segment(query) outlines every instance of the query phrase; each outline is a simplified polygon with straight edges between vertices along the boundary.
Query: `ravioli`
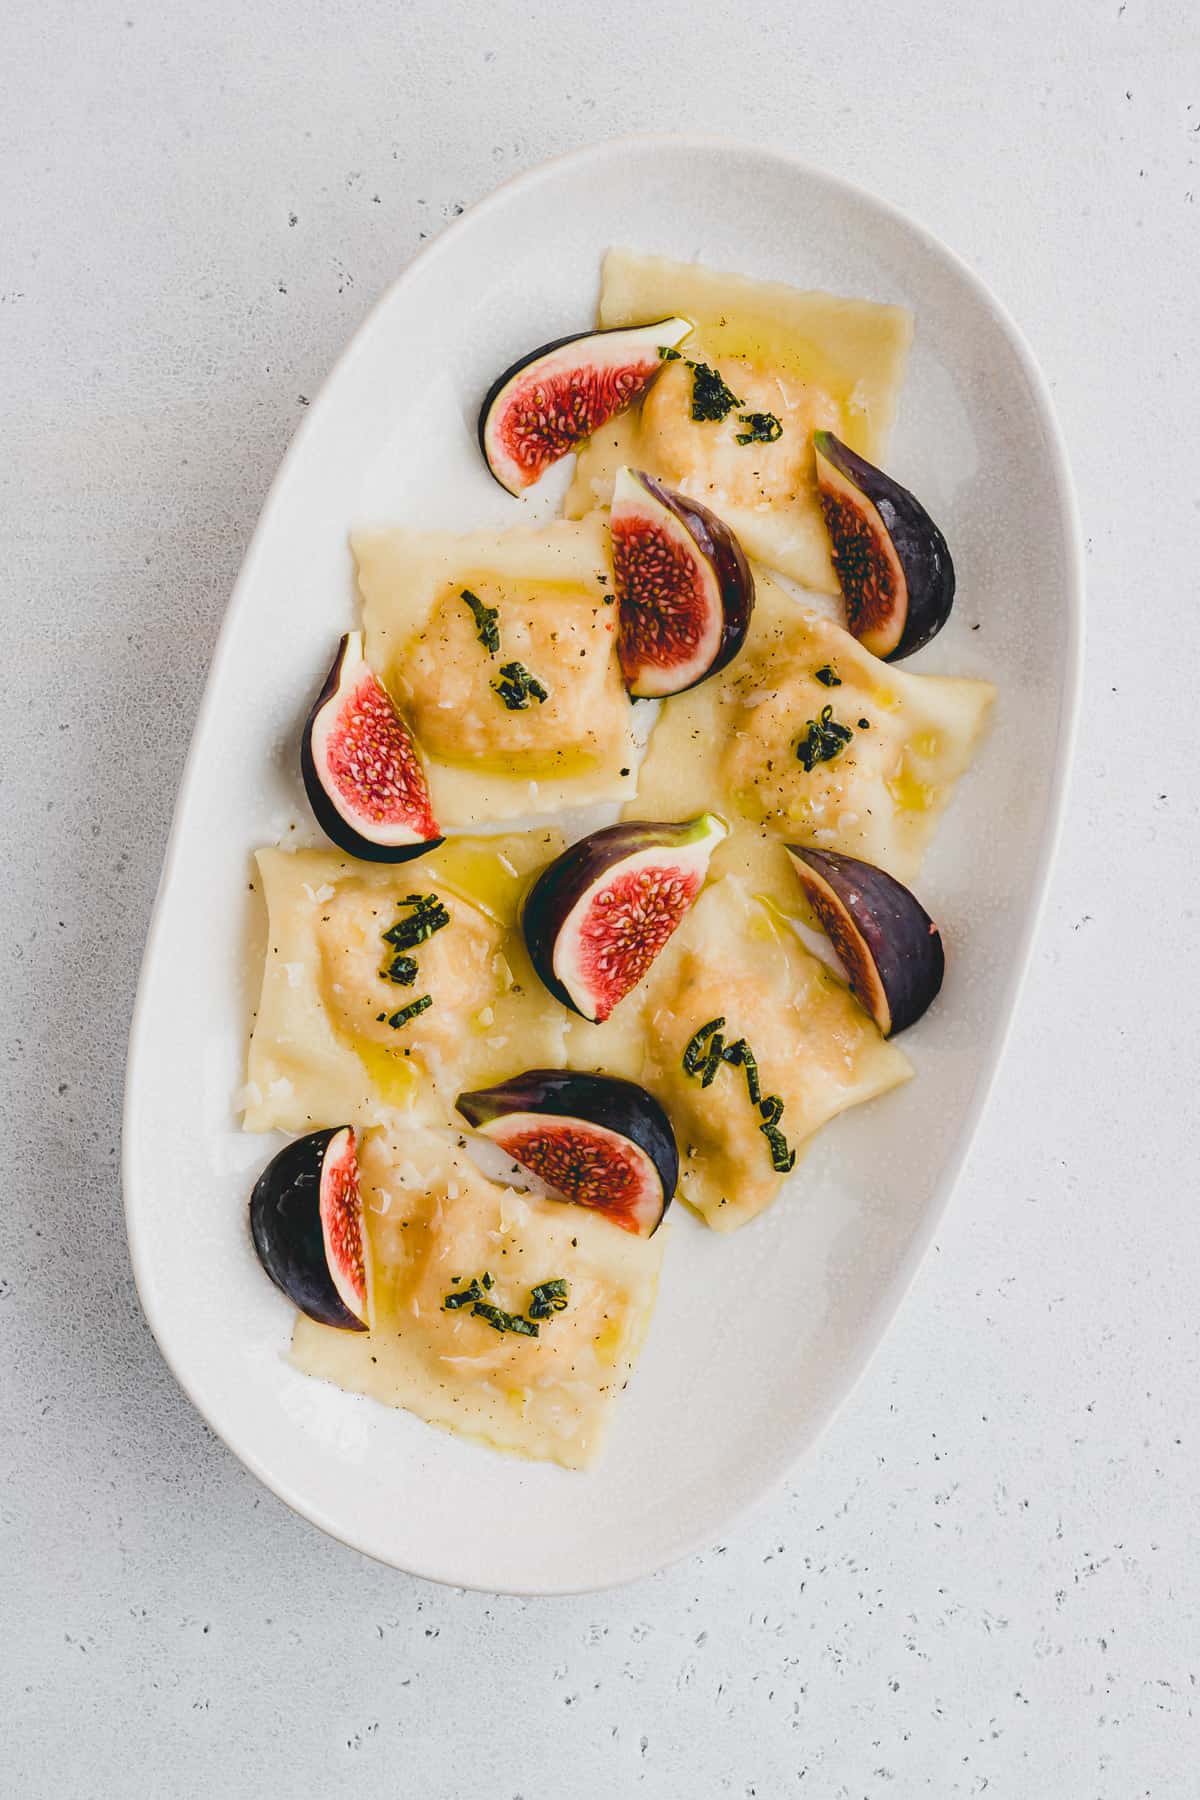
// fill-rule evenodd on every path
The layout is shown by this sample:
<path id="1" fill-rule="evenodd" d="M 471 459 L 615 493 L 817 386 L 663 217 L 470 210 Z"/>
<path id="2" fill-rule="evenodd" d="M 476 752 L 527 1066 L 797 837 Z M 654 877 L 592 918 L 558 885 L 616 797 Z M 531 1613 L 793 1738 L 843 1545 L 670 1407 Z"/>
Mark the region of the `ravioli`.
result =
<path id="1" fill-rule="evenodd" d="M 515 1454 L 584 1469 L 597 1460 L 614 1400 L 628 1381 L 652 1315 L 665 1233 L 643 1240 L 584 1208 L 521 1194 L 488 1180 L 451 1143 L 420 1127 L 401 1125 L 364 1135 L 358 1160 L 371 1270 L 369 1335 L 332 1330 L 300 1316 L 293 1335 L 292 1362 L 302 1371 L 416 1414 L 428 1422 Z M 567 1307 L 540 1323 L 537 1338 L 496 1330 L 467 1306 L 446 1310 L 445 1297 L 486 1272 L 494 1279 L 487 1300 L 508 1313 L 526 1313 L 534 1286 L 558 1278 L 570 1283 Z"/>
<path id="2" fill-rule="evenodd" d="M 684 1069 L 684 1053 L 695 1032 L 716 1019 L 727 1047 L 743 1039 L 753 1052 L 762 1099 L 776 1095 L 783 1105 L 776 1124 L 787 1150 L 802 1154 L 813 1134 L 836 1115 L 908 1080 L 913 1070 L 901 1050 L 881 1037 L 870 1018 L 800 940 L 732 876 L 707 888 L 651 975 L 641 1011 L 646 1044 L 639 1079 L 669 1110 L 680 1149 L 680 1195 L 713 1229 L 729 1233 L 757 1215 L 776 1198 L 786 1174 L 776 1167 L 762 1112 L 751 1100 L 745 1065 L 721 1064 L 709 1086 Z"/>
<path id="3" fill-rule="evenodd" d="M 395 697 L 424 752 L 434 813 L 444 828 L 458 829 L 600 801 L 616 801 L 633 794 L 637 753 L 632 708 L 619 669 L 606 528 L 596 519 L 504 531 L 480 530 L 464 535 L 403 529 L 357 532 L 351 537 L 362 598 L 367 657 Z"/>
<path id="4" fill-rule="evenodd" d="M 557 1062 L 562 1052 L 565 1013 L 543 988 L 532 970 L 516 920 L 524 878 L 562 849 L 562 834 L 548 830 L 481 840 L 456 840 L 406 866 L 367 864 L 327 851 L 261 850 L 257 859 L 269 927 L 261 994 L 249 1050 L 244 1128 L 304 1132 L 333 1123 L 371 1123 L 388 1107 L 436 1121 L 450 1116 L 457 1093 L 532 1064 Z M 422 909 L 409 898 L 436 894 L 446 920 L 426 936 L 412 929 Z M 399 944 L 384 936 L 398 926 Z"/>
<path id="5" fill-rule="evenodd" d="M 777 839 L 843 851 L 875 863 L 907 883 L 914 877 L 959 777 L 968 769 L 995 691 L 983 680 L 909 674 L 872 656 L 851 635 L 758 573 L 756 603 L 744 649 L 719 676 L 665 702 L 641 770 L 637 800 L 630 813 L 640 818 L 681 818 L 704 807 L 725 808 L 736 828 L 713 856 L 714 871 L 739 870 L 776 892 L 785 860 L 776 849 Z M 830 725 L 850 734 L 844 742 L 827 736 Z M 795 892 L 785 879 L 782 895 Z"/>
<path id="6" fill-rule="evenodd" d="M 696 328 L 652 386 L 643 404 L 611 420 L 580 452 L 565 511 L 573 518 L 608 504 L 616 471 L 625 462 L 646 471 L 716 511 L 737 534 L 748 554 L 813 589 L 838 592 L 817 491 L 811 439 L 814 429 L 830 428 L 855 450 L 877 463 L 884 457 L 912 335 L 912 316 L 903 307 L 797 289 L 615 248 L 605 257 L 599 311 L 601 327 L 626 326 L 676 313 L 692 320 Z M 689 361 L 715 369 L 740 404 L 721 420 L 692 420 L 693 382 Z M 783 429 L 774 442 L 737 443 L 747 431 L 746 415 L 773 414 Z"/>

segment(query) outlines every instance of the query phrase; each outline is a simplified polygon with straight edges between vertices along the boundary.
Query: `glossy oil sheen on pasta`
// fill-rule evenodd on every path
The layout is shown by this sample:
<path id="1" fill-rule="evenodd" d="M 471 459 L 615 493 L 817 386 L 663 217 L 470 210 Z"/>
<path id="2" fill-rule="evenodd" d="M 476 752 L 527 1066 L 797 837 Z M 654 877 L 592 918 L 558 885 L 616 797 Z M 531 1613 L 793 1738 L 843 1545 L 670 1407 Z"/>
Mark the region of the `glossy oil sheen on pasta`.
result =
<path id="1" fill-rule="evenodd" d="M 872 1021 L 837 979 L 808 951 L 777 910 L 764 904 L 733 876 L 711 882 L 641 984 L 601 1027 L 577 1020 L 569 1031 L 569 1060 L 578 1067 L 597 1068 L 642 1082 L 667 1108 L 679 1143 L 681 1196 L 714 1230 L 731 1231 L 751 1220 L 777 1197 L 785 1177 L 776 1169 L 741 1067 L 726 1064 L 708 1088 L 682 1068 L 684 1051 L 694 1032 L 718 1018 L 727 1044 L 745 1038 L 757 1060 L 762 1094 L 777 1094 L 785 1104 L 780 1124 L 790 1146 L 801 1156 L 811 1136 L 836 1115 L 905 1081 L 913 1071 L 902 1050 L 882 1038 Z"/>
<path id="2" fill-rule="evenodd" d="M 598 1457 L 609 1412 L 631 1372 L 652 1314 L 666 1231 L 644 1240 L 583 1208 L 519 1193 L 486 1179 L 460 1151 L 437 1134 L 409 1125 L 368 1132 L 359 1146 L 359 1168 L 367 1231 L 371 1318 L 369 1335 L 332 1330 L 301 1316 L 295 1326 L 291 1359 L 302 1371 L 411 1412 L 430 1423 L 523 1456 L 585 1469 Z M 541 1323 L 537 1339 L 498 1331 L 468 1308 L 446 1311 L 444 1297 L 486 1271 L 494 1278 L 489 1297 L 508 1313 L 526 1309 L 533 1286 L 560 1277 L 571 1284 L 567 1308 Z"/>
<path id="3" fill-rule="evenodd" d="M 399 1108 L 430 1121 L 449 1118 L 457 1094 L 534 1062 L 554 1064 L 561 1056 L 565 1013 L 539 983 L 529 963 L 516 916 L 525 881 L 563 847 L 561 832 L 544 830 L 485 839 L 455 839 L 410 865 L 360 863 L 333 851 L 264 849 L 256 858 L 268 917 L 268 938 L 260 999 L 249 1050 L 244 1127 L 302 1132 L 330 1124 L 372 1122 L 384 1108 Z M 407 986 L 385 976 L 392 958 L 383 932 L 411 914 L 407 896 L 438 894 L 450 922 L 411 952 L 417 971 Z M 428 993 L 433 1004 L 398 1029 L 388 1022 L 404 1005 Z"/>
<path id="4" fill-rule="evenodd" d="M 390 689 L 418 738 L 425 757 L 434 813 L 443 827 L 456 830 L 601 801 L 619 801 L 634 793 L 633 709 L 623 684 L 617 659 L 607 533 L 599 519 L 460 535 L 412 530 L 358 531 L 351 536 L 362 596 L 367 658 Z M 520 662 L 548 695 L 517 709 L 507 708 L 493 685 L 510 662 Z M 491 652 L 480 640 L 475 617 L 463 591 L 494 612 L 500 647 Z"/>
<path id="5" fill-rule="evenodd" d="M 836 849 L 877 864 L 907 883 L 913 879 L 957 781 L 969 766 L 995 692 L 987 681 L 912 674 L 876 659 L 842 628 L 798 601 L 760 572 L 750 630 L 741 653 L 719 676 L 665 702 L 640 774 L 635 816 L 653 819 L 681 818 L 706 806 L 726 810 L 737 828 L 714 855 L 714 869 L 741 872 L 755 885 L 788 896 L 793 892 L 779 840 Z M 805 768 L 797 747 L 825 709 L 853 735 L 836 756 Z"/>
<path id="6" fill-rule="evenodd" d="M 811 440 L 813 429 L 827 428 L 876 463 L 884 457 L 912 335 L 912 317 L 905 308 L 759 281 L 616 248 L 605 257 L 599 311 L 601 327 L 626 326 L 677 314 L 693 321 L 694 331 L 655 382 L 642 406 L 618 416 L 582 449 L 565 510 L 574 518 L 609 503 L 615 471 L 625 462 L 648 472 L 711 508 L 736 532 L 748 554 L 813 589 L 838 591 L 816 489 Z M 691 417 L 692 378 L 687 359 L 714 367 L 742 404 L 722 421 L 695 422 Z M 783 429 L 775 443 L 738 444 L 739 413 L 772 413 Z"/>

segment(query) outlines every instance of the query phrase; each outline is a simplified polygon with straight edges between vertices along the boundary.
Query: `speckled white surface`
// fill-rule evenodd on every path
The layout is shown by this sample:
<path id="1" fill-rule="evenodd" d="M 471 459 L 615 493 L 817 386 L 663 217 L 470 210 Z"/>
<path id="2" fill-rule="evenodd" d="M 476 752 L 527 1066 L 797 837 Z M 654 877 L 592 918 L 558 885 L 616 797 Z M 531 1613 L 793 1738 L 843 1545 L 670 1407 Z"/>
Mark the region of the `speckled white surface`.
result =
<path id="1" fill-rule="evenodd" d="M 830 1796 L 993 1795 L 1118 1800 L 1194 1793 L 1197 1737 L 1197 1129 L 1188 1006 L 1200 981 L 1186 880 L 1200 847 L 1193 771 L 1200 437 L 1195 309 L 1200 272 L 1200 28 L 1184 4 L 1083 0 L 982 10 L 848 1 L 835 11 L 758 3 L 659 5 L 648 38 L 644 12 L 545 5 L 69 6 L 17 0 L 0 24 L 8 93 L 0 122 L 7 191 L 0 269 L 3 561 L 10 665 L 2 723 L 7 1184 L 0 1216 L 0 1699 L 7 1725 L 3 1785 L 26 1795 L 462 1795 Z M 1087 709 L 1063 857 L 1006 1069 L 944 1233 L 880 1358 L 812 1460 L 723 1546 L 647 1583 L 590 1600 L 500 1601 L 435 1589 L 370 1564 L 297 1521 L 215 1444 L 172 1384 L 140 1319 L 126 1258 L 115 1169 L 124 1032 L 173 796 L 211 643 L 262 496 L 300 410 L 350 330 L 421 238 L 506 173 L 585 138 L 649 126 L 738 128 L 828 162 L 913 211 L 966 256 L 1014 309 L 1049 374 L 1075 459 L 1092 581 Z"/>

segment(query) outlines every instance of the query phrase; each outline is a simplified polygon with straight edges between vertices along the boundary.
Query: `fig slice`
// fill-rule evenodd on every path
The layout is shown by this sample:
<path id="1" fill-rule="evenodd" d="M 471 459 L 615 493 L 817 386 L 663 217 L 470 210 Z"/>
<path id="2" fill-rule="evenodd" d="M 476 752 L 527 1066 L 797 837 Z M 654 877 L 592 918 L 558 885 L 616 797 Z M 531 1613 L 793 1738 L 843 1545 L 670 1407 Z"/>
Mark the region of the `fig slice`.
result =
<path id="1" fill-rule="evenodd" d="M 662 352 L 673 350 L 692 329 L 689 321 L 675 317 L 642 325 L 575 334 L 546 343 L 506 369 L 491 386 L 482 404 L 478 426 L 480 447 L 493 477 L 515 496 L 537 481 L 549 467 L 642 396 L 666 363 Z"/>
<path id="2" fill-rule="evenodd" d="M 843 853 L 789 845 L 786 850 L 809 904 L 834 949 L 850 989 L 886 1038 L 906 1029 L 924 1014 L 942 987 L 945 963 L 943 943 L 937 927 L 909 889 L 881 868 Z"/>
<path id="3" fill-rule="evenodd" d="M 918 650 L 938 634 L 951 612 L 955 591 L 955 569 L 945 537 L 913 494 L 841 442 L 832 432 L 821 430 L 813 434 L 819 497 L 832 544 L 832 559 L 845 602 L 849 630 L 871 653 L 886 660 L 901 660 Z"/>
<path id="4" fill-rule="evenodd" d="M 626 686 L 636 698 L 666 697 L 695 686 L 728 664 L 745 640 L 754 601 L 754 583 L 749 563 L 736 537 L 715 514 L 643 472 L 623 466 L 615 478 L 610 523 L 611 549 L 619 611 L 618 651 Z"/>
<path id="5" fill-rule="evenodd" d="M 522 923 L 531 961 L 544 986 L 566 1006 L 592 1022 L 602 1022 L 642 978 L 687 913 L 702 888 L 712 852 L 729 831 L 726 823 L 713 813 L 678 823 L 627 821 L 595 830 L 570 847 L 544 869 L 525 900 Z"/>
<path id="6" fill-rule="evenodd" d="M 302 1312 L 320 1324 L 355 1331 L 367 1330 L 367 1287 L 362 1203 L 359 1192 L 355 1133 L 351 1126 L 341 1126 L 312 1133 L 291 1142 L 273 1158 L 255 1184 L 250 1201 L 250 1225 L 258 1257 L 270 1278 Z"/>
<path id="7" fill-rule="evenodd" d="M 678 1175 L 678 1152 L 670 1122 L 660 1103 L 634 1082 L 606 1075 L 553 1069 L 532 1069 L 487 1089 L 460 1094 L 457 1108 L 472 1125 L 566 1201 L 600 1212 L 623 1229 L 647 1238 L 656 1230 L 674 1193 Z"/>
<path id="8" fill-rule="evenodd" d="M 396 864 L 420 855 L 442 842 L 433 814 L 425 774 L 416 743 L 386 690 L 365 659 L 362 632 L 343 635 L 335 661 L 306 721 L 301 745 L 301 770 L 312 810 L 323 831 L 340 848 L 362 860 Z"/>

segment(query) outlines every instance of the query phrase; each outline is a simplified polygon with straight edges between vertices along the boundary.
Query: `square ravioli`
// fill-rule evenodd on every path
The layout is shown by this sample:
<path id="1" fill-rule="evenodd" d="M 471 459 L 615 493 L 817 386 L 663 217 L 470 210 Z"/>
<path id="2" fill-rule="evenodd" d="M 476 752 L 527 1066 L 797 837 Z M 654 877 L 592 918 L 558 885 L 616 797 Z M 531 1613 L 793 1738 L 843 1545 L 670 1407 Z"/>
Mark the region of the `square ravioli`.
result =
<path id="1" fill-rule="evenodd" d="M 775 892 L 786 861 L 777 846 L 780 840 L 842 851 L 876 864 L 906 883 L 914 877 L 958 779 L 968 769 L 994 695 L 992 684 L 974 679 L 912 675 L 871 655 L 850 634 L 756 571 L 756 602 L 745 644 L 737 657 L 717 677 L 665 701 L 640 772 L 638 796 L 629 813 L 640 818 L 680 819 L 711 806 L 726 812 L 735 830 L 713 857 L 715 870 L 740 870 Z M 785 878 L 784 895 L 795 891 Z"/>
<path id="2" fill-rule="evenodd" d="M 362 863 L 333 851 L 263 849 L 256 859 L 268 916 L 268 936 L 260 1000 L 249 1048 L 244 1128 L 306 1132 L 325 1125 L 373 1122 L 388 1107 L 440 1122 L 451 1116 L 458 1092 L 511 1073 L 513 1066 L 557 1062 L 562 1050 L 565 1013 L 543 988 L 530 965 L 516 917 L 525 880 L 563 847 L 561 833 L 545 830 L 486 839 L 450 841 L 417 861 L 398 866 Z"/>
<path id="3" fill-rule="evenodd" d="M 370 1333 L 335 1331 L 300 1316 L 293 1335 L 292 1362 L 302 1371 L 415 1413 L 427 1422 L 518 1455 L 585 1469 L 598 1459 L 611 1409 L 630 1376 L 653 1313 L 665 1232 L 645 1240 L 580 1207 L 515 1192 L 486 1178 L 454 1145 L 427 1130 L 407 1126 L 366 1133 L 359 1150 L 359 1178 L 366 1224 Z M 446 1298 L 486 1273 L 492 1278 L 486 1301 L 509 1314 L 525 1314 L 534 1287 L 553 1279 L 568 1282 L 567 1305 L 539 1323 L 536 1337 L 497 1329 L 469 1306 L 445 1307 Z"/>
<path id="4" fill-rule="evenodd" d="M 680 1195 L 713 1229 L 729 1233 L 757 1215 L 775 1199 L 786 1177 L 788 1157 L 801 1155 L 816 1131 L 838 1114 L 909 1080 L 913 1070 L 903 1052 L 882 1037 L 868 1015 L 786 924 L 730 876 L 707 888 L 649 975 L 636 1026 L 645 1039 L 639 1079 L 667 1107 L 680 1149 Z M 697 1048 L 706 1057 L 719 1036 L 735 1060 L 719 1062 L 707 1079 L 703 1063 L 685 1053 L 704 1027 L 711 1027 Z"/>
<path id="5" fill-rule="evenodd" d="M 637 752 L 632 712 L 616 653 L 616 619 L 606 527 L 599 519 L 504 531 L 480 530 L 463 535 L 405 529 L 354 532 L 353 537 L 369 663 L 391 691 L 423 750 L 434 813 L 445 829 L 455 830 L 632 795 Z"/>
<path id="6" fill-rule="evenodd" d="M 604 260 L 598 321 L 602 327 L 629 326 L 676 314 L 691 320 L 695 328 L 652 385 L 644 401 L 597 432 L 580 452 L 565 511 L 575 518 L 609 502 L 616 470 L 625 463 L 646 471 L 716 512 L 736 532 L 748 554 L 815 590 L 838 592 L 817 491 L 811 438 L 815 429 L 830 428 L 853 449 L 878 464 L 885 453 L 913 330 L 911 314 L 902 307 L 799 289 L 615 248 Z M 693 417 L 694 363 L 716 372 L 738 404 L 722 416 Z M 771 415 L 782 427 L 773 441 L 744 441 L 749 415 Z"/>

